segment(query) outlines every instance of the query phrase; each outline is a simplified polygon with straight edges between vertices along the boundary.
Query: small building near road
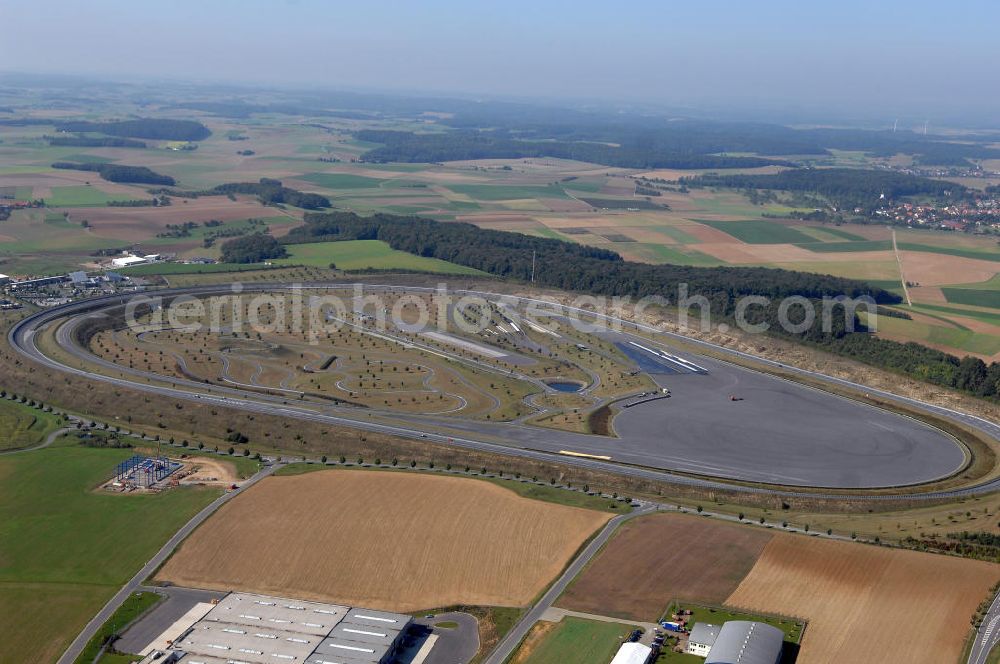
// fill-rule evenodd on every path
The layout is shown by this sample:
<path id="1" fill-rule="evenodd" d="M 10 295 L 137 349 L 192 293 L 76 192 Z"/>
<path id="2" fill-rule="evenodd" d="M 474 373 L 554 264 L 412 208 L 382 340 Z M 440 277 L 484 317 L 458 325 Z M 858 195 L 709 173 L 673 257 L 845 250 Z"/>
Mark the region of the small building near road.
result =
<path id="1" fill-rule="evenodd" d="M 760 622 L 748 621 L 727 621 L 720 629 L 714 644 L 711 648 L 706 659 L 706 664 L 778 664 L 781 658 L 784 638 L 784 633 L 777 628 Z"/>
<path id="2" fill-rule="evenodd" d="M 696 623 L 689 634 L 687 646 L 685 650 L 686 653 L 704 658 L 708 656 L 718 637 L 721 627 L 717 625 L 706 623 Z"/>
<path id="3" fill-rule="evenodd" d="M 635 642 L 627 642 L 622 645 L 612 660 L 610 664 L 646 664 L 651 659 L 652 649 L 645 645 Z"/>
<path id="4" fill-rule="evenodd" d="M 25 289 L 30 289 L 37 288 L 64 282 L 68 278 L 64 275 L 60 275 L 17 281 L 12 283 L 11 287 L 18 290 Z"/>
<path id="5" fill-rule="evenodd" d="M 114 268 L 123 268 L 146 263 L 148 262 L 146 258 L 135 256 L 125 256 L 112 259 L 111 263 Z"/>

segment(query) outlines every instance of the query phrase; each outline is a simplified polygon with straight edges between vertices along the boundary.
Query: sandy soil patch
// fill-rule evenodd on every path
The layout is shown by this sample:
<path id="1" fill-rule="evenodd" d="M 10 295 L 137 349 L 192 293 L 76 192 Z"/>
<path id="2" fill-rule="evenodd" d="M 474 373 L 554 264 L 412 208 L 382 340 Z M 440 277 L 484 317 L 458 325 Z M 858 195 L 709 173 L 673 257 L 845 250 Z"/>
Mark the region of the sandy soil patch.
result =
<path id="1" fill-rule="evenodd" d="M 732 236 L 722 231 L 703 224 L 692 223 L 690 226 L 685 226 L 683 231 L 697 238 L 703 243 L 732 244 L 744 244 L 739 242 Z"/>
<path id="2" fill-rule="evenodd" d="M 585 212 L 591 209 L 590 205 L 575 199 L 556 199 L 546 198 L 539 201 L 552 211 L 557 213 L 564 212 Z"/>
<path id="3" fill-rule="evenodd" d="M 931 286 L 909 287 L 907 288 L 913 302 L 919 303 L 921 302 L 926 303 L 947 304 L 947 300 L 940 288 Z"/>
<path id="4" fill-rule="evenodd" d="M 182 585 L 222 589 L 232 588 L 402 611 L 455 604 L 515 606 L 527 604 L 551 581 L 590 534 L 608 520 L 608 514 L 525 499 L 504 488 L 479 480 L 402 473 L 331 470 L 297 476 L 268 478 L 223 507 L 182 545 L 157 576 Z"/>
<path id="5" fill-rule="evenodd" d="M 223 461 L 202 457 L 191 457 L 183 461 L 186 470 L 190 469 L 193 473 L 182 480 L 182 484 L 197 483 L 230 485 L 241 481 L 233 464 Z"/>
<path id="6" fill-rule="evenodd" d="M 957 661 L 969 629 L 969 618 L 995 582 L 1000 580 L 1000 565 L 951 557 L 780 534 L 773 538 L 750 573 L 726 602 L 732 606 L 805 618 L 808 622 L 798 660 L 799 664 L 875 661 L 936 664 Z"/>
<path id="7" fill-rule="evenodd" d="M 1000 271 L 1000 263 L 984 260 L 972 259 L 944 254 L 906 251 L 900 251 L 904 272 L 908 282 L 914 282 L 922 286 L 931 286 L 979 282 L 989 280 Z"/>
<path id="8" fill-rule="evenodd" d="M 643 621 L 656 620 L 671 600 L 695 600 L 719 603 L 731 593 L 750 570 L 773 534 L 765 530 L 709 521 L 699 517 L 665 514 L 634 519 L 620 528 L 611 541 L 557 601 L 557 606 L 579 611 Z"/>

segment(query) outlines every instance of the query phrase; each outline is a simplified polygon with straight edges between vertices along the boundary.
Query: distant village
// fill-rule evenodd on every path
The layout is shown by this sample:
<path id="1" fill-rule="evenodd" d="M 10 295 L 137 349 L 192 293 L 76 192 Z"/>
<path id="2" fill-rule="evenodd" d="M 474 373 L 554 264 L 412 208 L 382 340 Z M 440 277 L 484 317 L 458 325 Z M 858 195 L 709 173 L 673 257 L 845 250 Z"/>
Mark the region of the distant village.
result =
<path id="1" fill-rule="evenodd" d="M 942 206 L 904 202 L 885 205 L 876 209 L 874 213 L 874 218 L 888 223 L 920 228 L 947 230 L 974 233 L 1000 233 L 1000 198 L 996 197 L 980 198 L 973 202 Z"/>

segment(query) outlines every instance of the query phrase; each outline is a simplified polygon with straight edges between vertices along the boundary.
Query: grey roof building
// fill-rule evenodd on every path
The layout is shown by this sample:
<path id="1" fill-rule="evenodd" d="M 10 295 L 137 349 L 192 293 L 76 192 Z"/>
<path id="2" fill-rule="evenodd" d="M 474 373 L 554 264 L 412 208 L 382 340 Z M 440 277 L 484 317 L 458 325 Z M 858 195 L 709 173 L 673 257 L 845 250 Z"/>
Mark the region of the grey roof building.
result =
<path id="1" fill-rule="evenodd" d="M 151 652 L 141 664 L 269 664 L 280 662 L 295 664 L 386 664 L 392 660 L 411 621 L 407 615 L 248 593 L 233 592 L 225 597 L 175 639 L 166 653 L 158 657 Z"/>
<path id="2" fill-rule="evenodd" d="M 721 627 L 718 625 L 698 622 L 694 625 L 688 637 L 688 644 L 685 651 L 688 654 L 694 655 L 702 657 L 706 657 L 717 640 Z"/>
<path id="3" fill-rule="evenodd" d="M 706 664 L 776 664 L 780 661 L 784 636 L 783 632 L 775 627 L 760 622 L 742 621 L 728 621 L 722 626 L 706 659 Z"/>

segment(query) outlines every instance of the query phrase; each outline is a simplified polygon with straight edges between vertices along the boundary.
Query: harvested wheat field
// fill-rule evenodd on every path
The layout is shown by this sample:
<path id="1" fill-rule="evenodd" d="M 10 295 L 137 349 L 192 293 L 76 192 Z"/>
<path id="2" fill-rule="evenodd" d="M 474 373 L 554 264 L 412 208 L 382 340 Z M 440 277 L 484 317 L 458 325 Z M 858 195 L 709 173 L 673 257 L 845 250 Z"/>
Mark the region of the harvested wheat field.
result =
<path id="1" fill-rule="evenodd" d="M 267 478 L 220 509 L 185 542 L 159 573 L 158 579 L 182 585 L 223 590 L 236 589 L 403 611 L 458 604 L 516 606 L 527 605 L 563 568 L 581 544 L 610 518 L 609 514 L 527 499 L 496 485 L 480 480 L 406 473 L 326 470 L 295 476 Z"/>
<path id="2" fill-rule="evenodd" d="M 1000 580 L 1000 565 L 944 556 L 779 534 L 770 542 L 755 567 L 725 603 L 732 606 L 808 619 L 797 664 L 817 664 L 829 662 L 906 662 L 910 664 L 937 664 L 957 661 L 969 631 L 969 619 L 994 583 Z"/>
<path id="3" fill-rule="evenodd" d="M 621 527 L 601 552 L 555 603 L 560 607 L 585 612 L 650 622 L 659 618 L 671 600 L 690 600 L 718 604 L 737 588 L 773 535 L 766 530 L 709 521 L 702 517 L 659 514 L 632 520 Z"/>

